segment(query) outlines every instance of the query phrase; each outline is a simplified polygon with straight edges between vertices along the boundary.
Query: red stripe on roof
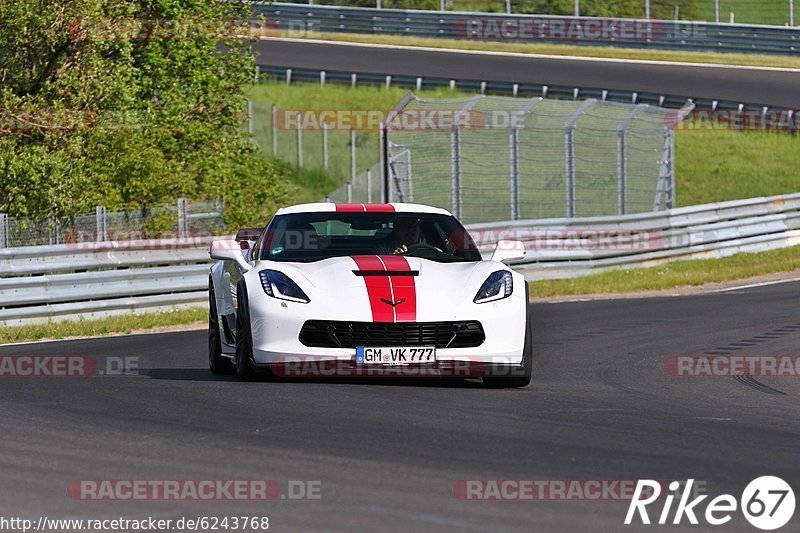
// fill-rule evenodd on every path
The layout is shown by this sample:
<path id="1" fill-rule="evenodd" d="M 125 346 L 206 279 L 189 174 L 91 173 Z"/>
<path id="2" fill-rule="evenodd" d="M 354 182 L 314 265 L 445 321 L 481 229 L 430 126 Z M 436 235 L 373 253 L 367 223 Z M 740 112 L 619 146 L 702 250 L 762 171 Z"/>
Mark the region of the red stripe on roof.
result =
<path id="1" fill-rule="evenodd" d="M 337 212 L 363 212 L 366 210 L 364 204 L 335 204 Z"/>
<path id="2" fill-rule="evenodd" d="M 395 210 L 391 204 L 371 204 L 351 203 L 349 204 L 335 204 L 337 212 L 394 212 Z"/>

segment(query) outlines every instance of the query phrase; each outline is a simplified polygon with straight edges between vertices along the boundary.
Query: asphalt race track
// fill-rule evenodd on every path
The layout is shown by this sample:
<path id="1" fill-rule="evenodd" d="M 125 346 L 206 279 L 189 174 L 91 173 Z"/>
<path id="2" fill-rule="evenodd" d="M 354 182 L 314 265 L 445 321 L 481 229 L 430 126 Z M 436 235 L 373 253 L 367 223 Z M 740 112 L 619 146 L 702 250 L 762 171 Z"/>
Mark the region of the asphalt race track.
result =
<path id="1" fill-rule="evenodd" d="M 800 106 L 800 72 L 699 66 L 651 64 L 628 62 L 586 61 L 423 50 L 399 49 L 325 43 L 268 40 L 256 43 L 254 47 L 259 55 L 257 61 L 258 65 L 366 73 L 542 84 L 633 91 L 763 104 L 794 109 Z"/>
<path id="2" fill-rule="evenodd" d="M 638 531 L 644 527 L 623 527 L 626 503 L 585 501 L 533 502 L 464 501 L 453 496 L 454 482 L 471 479 L 628 480 L 647 478 L 666 480 L 703 479 L 711 496 L 729 492 L 738 498 L 748 481 L 766 474 L 778 475 L 795 487 L 800 486 L 800 385 L 798 378 L 689 378 L 666 375 L 664 362 L 669 355 L 715 353 L 774 355 L 797 354 L 800 342 L 800 284 L 792 283 L 702 296 L 534 305 L 535 341 L 534 383 L 523 390 L 487 390 L 472 382 L 441 384 L 424 381 L 390 382 L 239 382 L 231 377 L 213 377 L 206 371 L 206 332 L 169 333 L 0 347 L 0 355 L 66 355 L 136 357 L 141 368 L 136 375 L 74 378 L 0 378 L 0 491 L 4 496 L 0 514 L 8 516 L 173 518 L 218 515 L 270 516 L 271 530 L 342 531 L 346 530 L 409 531 L 503 530 L 508 531 Z M 319 480 L 321 499 L 248 502 L 80 501 L 66 496 L 69 481 L 85 479 L 232 479 Z M 732 522 L 716 531 L 755 531 L 738 512 Z M 712 530 L 703 525 L 685 530 Z"/>

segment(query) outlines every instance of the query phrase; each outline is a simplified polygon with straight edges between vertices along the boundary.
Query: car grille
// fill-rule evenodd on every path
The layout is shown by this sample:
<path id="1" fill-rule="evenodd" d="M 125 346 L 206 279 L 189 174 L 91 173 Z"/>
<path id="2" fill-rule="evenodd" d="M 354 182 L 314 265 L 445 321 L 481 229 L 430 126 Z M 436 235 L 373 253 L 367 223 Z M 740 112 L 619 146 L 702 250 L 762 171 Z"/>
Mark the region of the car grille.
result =
<path id="1" fill-rule="evenodd" d="M 438 348 L 466 348 L 480 346 L 486 338 L 481 323 L 476 321 L 430 322 L 412 322 L 390 323 L 308 320 L 302 327 L 299 338 L 300 342 L 308 347 L 337 348 L 408 346 L 434 346 Z"/>

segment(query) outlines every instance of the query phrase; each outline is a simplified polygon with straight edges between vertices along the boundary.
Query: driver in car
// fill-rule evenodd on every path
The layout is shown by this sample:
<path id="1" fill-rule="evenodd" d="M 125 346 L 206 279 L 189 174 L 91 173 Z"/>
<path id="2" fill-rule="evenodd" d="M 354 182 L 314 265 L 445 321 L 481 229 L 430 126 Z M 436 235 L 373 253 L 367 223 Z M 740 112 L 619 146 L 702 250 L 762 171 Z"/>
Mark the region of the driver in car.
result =
<path id="1" fill-rule="evenodd" d="M 421 238 L 420 223 L 417 218 L 404 218 L 395 219 L 393 226 L 393 230 L 388 241 L 381 245 L 377 253 L 385 255 L 391 254 L 398 255 L 407 253 L 412 246 L 423 244 Z"/>

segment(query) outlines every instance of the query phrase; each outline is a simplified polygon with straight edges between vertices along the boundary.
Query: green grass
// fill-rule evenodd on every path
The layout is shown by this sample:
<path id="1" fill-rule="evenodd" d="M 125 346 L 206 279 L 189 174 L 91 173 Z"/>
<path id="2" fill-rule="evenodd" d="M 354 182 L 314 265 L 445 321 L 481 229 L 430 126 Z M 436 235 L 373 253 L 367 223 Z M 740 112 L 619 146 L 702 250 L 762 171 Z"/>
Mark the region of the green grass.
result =
<path id="1" fill-rule="evenodd" d="M 733 13 L 735 22 L 746 24 L 786 25 L 789 21 L 789 0 L 720 0 L 720 22 L 729 22 L 731 13 Z M 713 21 L 715 17 L 715 9 L 713 0 L 697 2 L 697 20 L 704 20 Z M 800 11 L 795 6 L 795 17 L 800 16 Z"/>
<path id="2" fill-rule="evenodd" d="M 384 44 L 501 52 L 622 59 L 733 65 L 784 68 L 800 68 L 800 58 L 795 57 L 737 53 L 692 52 L 627 48 L 600 46 L 585 46 L 539 43 L 492 42 L 430 38 L 424 38 L 396 35 L 347 34 L 340 33 L 328 34 L 311 32 L 300 37 L 317 39 L 363 43 Z"/>
<path id="3" fill-rule="evenodd" d="M 33 341 L 43 339 L 59 339 L 72 337 L 101 336 L 111 334 L 127 334 L 133 331 L 172 326 L 190 324 L 208 320 L 208 307 L 193 307 L 170 311 L 120 315 L 94 320 L 83 320 L 75 322 L 61 322 L 37 325 L 0 327 L 0 344 Z"/>
<path id="4" fill-rule="evenodd" d="M 613 294 L 698 286 L 709 283 L 729 281 L 767 274 L 792 271 L 800 269 L 800 246 L 759 253 L 743 253 L 720 259 L 707 259 L 680 261 L 656 267 L 608 271 L 572 279 L 530 282 L 530 294 L 534 297 L 549 297 L 571 295 L 602 294 Z"/>
<path id="5" fill-rule="evenodd" d="M 800 137 L 777 132 L 697 131 L 676 131 L 676 184 L 678 205 L 683 206 L 755 197 L 776 195 L 800 191 Z"/>

